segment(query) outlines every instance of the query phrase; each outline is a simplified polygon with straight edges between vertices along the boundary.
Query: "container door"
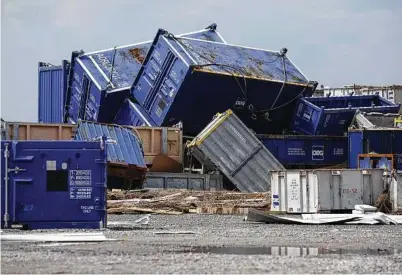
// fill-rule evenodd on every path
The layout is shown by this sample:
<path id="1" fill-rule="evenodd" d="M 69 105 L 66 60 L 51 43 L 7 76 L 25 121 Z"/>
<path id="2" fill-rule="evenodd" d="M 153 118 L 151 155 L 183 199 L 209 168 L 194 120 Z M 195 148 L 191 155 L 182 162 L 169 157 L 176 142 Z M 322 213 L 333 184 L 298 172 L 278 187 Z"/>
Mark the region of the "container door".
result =
<path id="1" fill-rule="evenodd" d="M 18 171 L 9 173 L 11 185 L 16 186 L 13 195 L 15 199 L 13 207 L 15 222 L 20 223 L 30 222 L 45 223 L 66 223 L 93 222 L 105 224 L 105 198 L 106 194 L 105 165 L 101 150 L 90 150 L 64 149 L 20 149 L 18 144 L 13 144 L 14 162 L 15 166 L 11 168 Z"/>

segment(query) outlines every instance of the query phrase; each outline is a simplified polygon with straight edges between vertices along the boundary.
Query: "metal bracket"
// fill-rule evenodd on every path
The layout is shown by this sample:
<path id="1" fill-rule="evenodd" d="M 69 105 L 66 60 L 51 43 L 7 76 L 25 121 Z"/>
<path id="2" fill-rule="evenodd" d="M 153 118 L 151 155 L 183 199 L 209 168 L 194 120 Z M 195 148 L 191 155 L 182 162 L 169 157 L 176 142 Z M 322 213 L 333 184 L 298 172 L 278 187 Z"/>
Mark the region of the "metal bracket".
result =
<path id="1" fill-rule="evenodd" d="M 21 171 L 26 171 L 26 169 L 20 168 L 17 166 L 14 168 L 10 168 L 6 170 L 9 172 L 15 172 L 15 174 L 19 174 L 17 173 Z"/>

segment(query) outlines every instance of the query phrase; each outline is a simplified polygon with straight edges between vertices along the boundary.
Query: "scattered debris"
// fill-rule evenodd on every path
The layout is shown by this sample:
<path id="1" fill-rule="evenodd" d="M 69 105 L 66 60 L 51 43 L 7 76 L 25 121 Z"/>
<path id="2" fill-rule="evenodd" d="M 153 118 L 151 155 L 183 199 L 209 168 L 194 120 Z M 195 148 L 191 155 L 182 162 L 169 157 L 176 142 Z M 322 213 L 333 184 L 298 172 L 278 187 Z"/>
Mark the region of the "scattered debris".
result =
<path id="1" fill-rule="evenodd" d="M 310 225 L 315 224 L 324 224 L 328 225 L 333 224 L 363 224 L 367 225 L 378 224 L 384 224 L 388 225 L 393 224 L 393 225 L 402 224 L 402 220 L 401 217 L 388 215 L 378 212 L 367 214 L 312 214 L 290 215 L 286 215 L 270 214 L 270 213 L 255 209 L 250 209 L 247 216 L 244 220 L 252 222 L 277 223 L 278 224 L 306 224 Z"/>
<path id="2" fill-rule="evenodd" d="M 181 234 L 196 234 L 195 232 L 191 231 L 162 231 L 160 232 L 154 232 L 154 235 L 170 234 L 176 235 Z"/>
<path id="3" fill-rule="evenodd" d="M 258 208 L 269 209 L 271 196 L 269 192 L 259 193 L 244 193 L 229 191 L 202 191 L 180 190 L 150 190 L 145 193 L 135 192 L 112 192 L 108 194 L 108 214 L 135 214 L 139 213 L 162 214 L 204 213 L 213 214 L 246 214 L 249 208 Z"/>

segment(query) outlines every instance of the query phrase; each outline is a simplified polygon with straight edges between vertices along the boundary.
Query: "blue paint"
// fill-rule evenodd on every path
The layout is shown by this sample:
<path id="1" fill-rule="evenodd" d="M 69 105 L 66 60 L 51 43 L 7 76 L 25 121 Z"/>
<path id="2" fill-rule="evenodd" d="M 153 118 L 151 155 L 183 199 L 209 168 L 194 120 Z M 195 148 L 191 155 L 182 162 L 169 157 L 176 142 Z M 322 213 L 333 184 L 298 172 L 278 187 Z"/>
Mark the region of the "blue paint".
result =
<path id="1" fill-rule="evenodd" d="M 129 94 L 130 89 L 141 67 L 142 62 L 146 55 L 151 45 L 151 41 L 140 43 L 89 53 L 75 52 L 72 56 L 72 70 L 70 76 L 70 85 L 68 89 L 67 96 L 65 122 L 76 123 L 78 119 L 108 123 L 113 122 L 115 116 L 122 104 Z M 224 42 L 217 31 L 214 29 L 205 29 L 200 31 L 181 35 L 182 36 L 203 39 L 220 42 Z"/>
<path id="2" fill-rule="evenodd" d="M 8 169 L 21 169 L 17 174 L 11 170 L 8 174 L 9 178 L 8 189 L 8 208 L 10 225 L 22 225 L 30 229 L 57 228 L 95 228 L 106 227 L 106 165 L 107 153 L 100 141 L 96 142 L 68 141 L 1 141 L 1 167 L 2 171 L 1 188 L 1 227 L 4 228 L 5 200 L 5 186 L 4 171 L 6 171 L 5 162 L 5 149 L 7 143 L 9 152 L 8 163 Z M 70 187 L 71 179 L 70 175 L 72 170 L 85 171 L 90 171 L 91 177 L 86 188 L 92 188 L 90 199 L 71 198 L 71 193 L 76 192 Z M 79 178 L 74 182 L 75 186 L 79 186 L 83 182 Z M 90 211 L 83 211 L 88 207 L 94 209 Z"/>
<path id="3" fill-rule="evenodd" d="M 388 128 L 383 130 L 355 130 L 349 131 L 348 135 L 349 157 L 348 163 L 348 167 L 354 169 L 358 167 L 358 155 L 361 154 L 375 153 L 380 154 L 394 154 L 395 166 L 397 170 L 402 170 L 402 130 L 397 128 L 393 129 Z"/>
<path id="4" fill-rule="evenodd" d="M 170 126 L 179 122 L 183 122 L 185 134 L 196 135 L 207 125 L 216 113 L 231 109 L 236 113 L 247 126 L 260 133 L 279 133 L 290 125 L 292 112 L 298 97 L 311 95 L 317 83 L 309 82 L 287 57 L 283 57 L 277 52 L 263 50 L 187 38 L 174 38 L 164 30 L 159 30 L 131 90 L 131 96 L 136 99 L 154 122 L 159 126 Z M 285 63 L 286 85 L 283 85 L 285 74 L 283 68 Z M 237 101 L 239 108 L 234 106 Z"/>
<path id="5" fill-rule="evenodd" d="M 149 116 L 147 112 L 139 105 L 138 104 L 133 102 L 129 99 L 127 99 L 121 107 L 114 120 L 114 123 L 121 125 L 140 126 L 156 127 L 157 125 Z"/>
<path id="6" fill-rule="evenodd" d="M 287 168 L 315 168 L 346 163 L 348 159 L 348 142 L 347 137 L 304 136 L 290 135 L 256 135 L 271 153 Z"/>
<path id="7" fill-rule="evenodd" d="M 292 128 L 296 133 L 311 135 L 342 135 L 347 132 L 348 128 L 352 122 L 356 112 L 358 109 L 364 112 L 395 113 L 398 113 L 401 104 L 396 105 L 377 95 L 368 95 L 364 96 L 354 96 L 332 97 L 322 97 L 300 98 L 294 111 L 292 123 Z"/>
<path id="8" fill-rule="evenodd" d="M 84 121 L 79 121 L 77 130 L 74 140 L 91 141 L 104 136 L 108 139 L 108 162 L 113 164 L 132 165 L 145 169 L 146 165 L 140 141 L 132 132 L 125 128 L 117 125 L 109 125 Z"/>
<path id="9" fill-rule="evenodd" d="M 69 67 L 70 63 L 66 60 L 63 60 L 61 66 L 54 66 L 50 64 L 42 62 L 39 62 L 38 67 L 38 122 L 47 123 L 63 123 L 64 107 L 65 95 L 67 87 L 67 80 Z"/>

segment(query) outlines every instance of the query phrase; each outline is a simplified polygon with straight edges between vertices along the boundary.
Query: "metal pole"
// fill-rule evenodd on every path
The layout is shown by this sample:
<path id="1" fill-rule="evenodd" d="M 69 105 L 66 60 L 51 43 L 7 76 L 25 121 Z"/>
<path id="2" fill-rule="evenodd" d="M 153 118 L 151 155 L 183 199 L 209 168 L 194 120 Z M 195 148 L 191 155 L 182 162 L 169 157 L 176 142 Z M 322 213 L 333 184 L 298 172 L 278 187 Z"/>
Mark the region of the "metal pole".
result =
<path id="1" fill-rule="evenodd" d="M 9 215 L 8 212 L 8 183 L 9 179 L 8 174 L 8 161 L 9 155 L 8 144 L 5 144 L 4 159 L 5 157 L 5 172 L 4 170 L 5 176 L 4 178 L 5 182 L 5 209 L 4 220 L 4 224 L 5 228 L 8 228 Z"/>

